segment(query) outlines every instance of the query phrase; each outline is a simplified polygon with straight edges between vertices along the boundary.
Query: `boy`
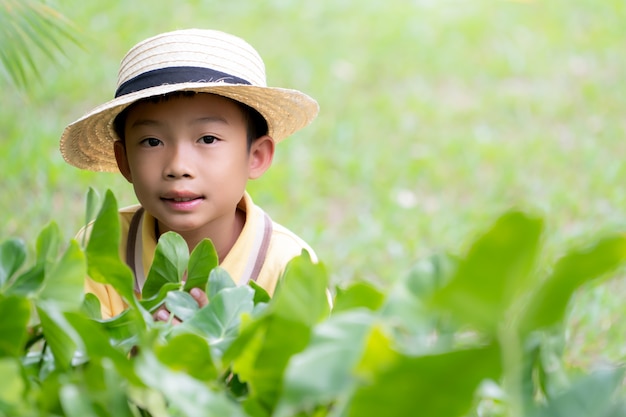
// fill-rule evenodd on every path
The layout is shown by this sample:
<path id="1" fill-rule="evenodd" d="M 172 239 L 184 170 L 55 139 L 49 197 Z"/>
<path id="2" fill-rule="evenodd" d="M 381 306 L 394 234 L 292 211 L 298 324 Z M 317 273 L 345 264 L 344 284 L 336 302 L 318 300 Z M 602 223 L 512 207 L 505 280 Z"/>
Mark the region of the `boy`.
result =
<path id="1" fill-rule="evenodd" d="M 190 251 L 203 239 L 210 238 L 216 249 L 220 263 L 240 286 L 252 279 L 271 294 L 287 262 L 306 249 L 314 260 L 315 255 L 309 246 L 292 232 L 275 223 L 253 202 L 245 190 L 248 180 L 260 177 L 271 166 L 275 144 L 311 122 L 317 116 L 318 106 L 315 100 L 296 90 L 267 87 L 263 61 L 256 51 L 242 39 L 219 31 L 190 29 L 165 33 L 140 42 L 130 50 L 121 62 L 115 98 L 91 111 L 65 128 L 60 141 L 61 153 L 67 162 L 79 168 L 97 171 L 118 171 L 132 184 L 140 205 L 120 210 L 122 229 L 121 254 L 135 274 L 135 290 L 139 295 L 152 261 L 159 235 L 172 230 L 184 238 Z M 86 279 L 86 290 L 99 298 L 104 319 L 114 316 L 126 309 L 124 301 L 111 287 Z M 201 307 L 207 303 L 206 294 L 195 288 L 191 293 Z M 169 320 L 169 311 L 161 309 L 154 316 L 160 320 Z"/>

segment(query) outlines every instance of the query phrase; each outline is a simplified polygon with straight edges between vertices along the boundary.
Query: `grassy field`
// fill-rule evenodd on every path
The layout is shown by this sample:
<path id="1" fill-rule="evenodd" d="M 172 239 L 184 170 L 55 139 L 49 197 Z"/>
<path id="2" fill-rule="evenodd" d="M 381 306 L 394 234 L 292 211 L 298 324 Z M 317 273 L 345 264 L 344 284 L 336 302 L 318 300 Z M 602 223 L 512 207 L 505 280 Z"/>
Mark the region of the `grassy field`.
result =
<path id="1" fill-rule="evenodd" d="M 328 268 L 335 283 L 364 278 L 384 285 L 408 271 L 418 259 L 440 251 L 462 252 L 467 242 L 506 209 L 517 206 L 545 217 L 547 224 L 545 258 L 552 259 L 571 245 L 591 239 L 606 230 L 623 229 L 626 218 L 623 156 L 626 150 L 626 53 L 626 5 L 622 0 L 482 1 L 390 0 L 383 2 L 344 0 L 297 2 L 288 0 L 155 2 L 146 0 L 116 3 L 58 0 L 53 4 L 79 27 L 82 49 L 69 44 L 58 65 L 44 64 L 42 79 L 32 83 L 30 94 L 20 92 L 2 80 L 3 102 L 0 118 L 3 193 L 0 199 L 0 237 L 19 236 L 31 242 L 44 225 L 54 219 L 69 239 L 83 223 L 84 196 L 89 185 L 101 192 L 112 188 L 122 206 L 135 203 L 131 188 L 119 175 L 82 172 L 64 163 L 58 151 L 58 140 L 64 126 L 113 95 L 119 60 L 133 43 L 159 32 L 188 26 L 224 29 L 250 41 L 265 59 L 269 84 L 303 90 L 319 100 L 321 111 L 317 121 L 279 146 L 273 168 L 262 178 L 249 185 L 253 197 L 272 217 L 309 241 Z M 570 336 L 572 362 L 622 361 L 625 353 L 622 341 L 626 326 L 621 320 L 626 283 L 618 276 L 582 292 L 573 307 Z"/>

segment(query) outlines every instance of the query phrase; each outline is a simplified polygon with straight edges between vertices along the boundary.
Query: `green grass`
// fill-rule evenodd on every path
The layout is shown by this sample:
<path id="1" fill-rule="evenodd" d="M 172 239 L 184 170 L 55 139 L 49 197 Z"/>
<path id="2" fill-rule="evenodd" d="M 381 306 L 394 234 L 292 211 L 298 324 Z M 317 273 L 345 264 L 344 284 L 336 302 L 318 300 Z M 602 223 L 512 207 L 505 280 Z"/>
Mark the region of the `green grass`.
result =
<path id="1" fill-rule="evenodd" d="M 58 65 L 44 64 L 42 80 L 33 82 L 28 96 L 5 83 L 0 118 L 3 193 L 0 199 L 0 237 L 19 236 L 31 242 L 45 223 L 55 219 L 69 239 L 82 224 L 86 189 L 90 185 L 101 191 L 112 188 L 123 206 L 135 202 L 130 186 L 118 175 L 82 172 L 64 163 L 58 151 L 58 140 L 64 126 L 94 106 L 111 99 L 119 60 L 133 43 L 162 31 L 191 26 L 222 29 L 244 37 L 257 48 L 266 61 L 269 84 L 303 90 L 319 100 L 321 111 L 317 121 L 279 146 L 273 168 L 262 178 L 249 185 L 254 199 L 275 219 L 308 240 L 328 268 L 335 283 L 364 278 L 383 285 L 406 273 L 418 259 L 443 250 L 461 253 L 472 236 L 510 206 L 522 207 L 545 216 L 548 226 L 545 258 L 553 258 L 573 244 L 624 226 L 626 195 L 623 187 L 626 122 L 626 56 L 622 40 L 626 39 L 626 6 L 622 0 L 480 1 L 389 0 L 381 3 L 346 0 L 299 2 L 285 0 L 253 1 L 122 2 L 118 3 L 57 0 L 57 7 L 82 30 L 83 50 L 69 44 Z M 624 360 L 622 344 L 625 284 L 617 277 L 582 293 L 573 307 L 571 361 Z"/>

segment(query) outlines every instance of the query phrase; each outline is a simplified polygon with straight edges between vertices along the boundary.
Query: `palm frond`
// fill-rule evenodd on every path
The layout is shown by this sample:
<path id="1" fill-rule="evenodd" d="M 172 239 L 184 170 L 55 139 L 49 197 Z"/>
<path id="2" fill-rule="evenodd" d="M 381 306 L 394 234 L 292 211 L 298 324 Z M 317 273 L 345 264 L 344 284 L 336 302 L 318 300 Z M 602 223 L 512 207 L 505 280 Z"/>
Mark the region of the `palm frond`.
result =
<path id="1" fill-rule="evenodd" d="M 43 57 L 51 62 L 56 62 L 57 53 L 65 54 L 65 42 L 70 42 L 75 45 L 81 46 L 76 36 L 77 30 L 73 24 L 59 12 L 40 1 L 30 0 L 0 0 L 0 64 L 3 68 L 4 75 L 19 88 L 26 89 L 31 78 L 40 78 L 40 67 L 44 64 L 39 57 Z"/>

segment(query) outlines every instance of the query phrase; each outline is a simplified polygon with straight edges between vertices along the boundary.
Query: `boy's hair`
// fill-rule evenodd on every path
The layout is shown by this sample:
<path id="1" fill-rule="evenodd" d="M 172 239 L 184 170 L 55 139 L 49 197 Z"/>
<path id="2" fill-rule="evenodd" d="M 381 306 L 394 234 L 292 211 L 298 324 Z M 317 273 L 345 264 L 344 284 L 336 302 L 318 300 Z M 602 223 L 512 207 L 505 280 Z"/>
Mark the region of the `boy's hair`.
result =
<path id="1" fill-rule="evenodd" d="M 254 141 L 260 137 L 268 134 L 268 124 L 264 117 L 255 109 L 245 104 L 229 98 L 224 97 L 237 105 L 241 112 L 246 124 L 247 140 L 247 149 L 250 150 Z M 163 95 L 146 98 L 138 101 L 129 106 L 117 115 L 113 122 L 113 128 L 122 143 L 125 143 L 125 125 L 129 111 L 137 104 L 143 102 L 158 103 L 166 101 L 172 98 L 192 97 L 198 94 L 210 94 L 208 93 L 198 93 L 194 91 L 175 91 L 170 93 Z"/>

